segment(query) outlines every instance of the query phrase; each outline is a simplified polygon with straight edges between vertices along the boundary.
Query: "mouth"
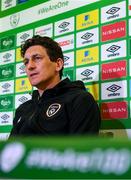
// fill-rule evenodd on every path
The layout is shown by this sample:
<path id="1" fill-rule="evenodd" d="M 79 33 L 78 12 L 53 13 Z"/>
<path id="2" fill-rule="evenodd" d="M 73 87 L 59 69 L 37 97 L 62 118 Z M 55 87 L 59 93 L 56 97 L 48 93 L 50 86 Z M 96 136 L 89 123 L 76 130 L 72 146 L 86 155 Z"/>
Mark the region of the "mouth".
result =
<path id="1" fill-rule="evenodd" d="M 34 73 L 30 74 L 30 76 L 31 78 L 39 74 L 37 73 Z"/>

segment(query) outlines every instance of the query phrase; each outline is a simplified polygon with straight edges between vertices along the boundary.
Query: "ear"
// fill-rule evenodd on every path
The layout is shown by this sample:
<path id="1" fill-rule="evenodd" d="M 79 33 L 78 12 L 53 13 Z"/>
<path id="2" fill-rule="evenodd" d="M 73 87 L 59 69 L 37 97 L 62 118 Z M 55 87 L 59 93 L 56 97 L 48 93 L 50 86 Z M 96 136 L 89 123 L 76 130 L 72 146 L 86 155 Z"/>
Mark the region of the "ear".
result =
<path id="1" fill-rule="evenodd" d="M 58 58 L 56 62 L 56 70 L 57 72 L 61 70 L 64 65 L 64 60 L 60 58 Z"/>

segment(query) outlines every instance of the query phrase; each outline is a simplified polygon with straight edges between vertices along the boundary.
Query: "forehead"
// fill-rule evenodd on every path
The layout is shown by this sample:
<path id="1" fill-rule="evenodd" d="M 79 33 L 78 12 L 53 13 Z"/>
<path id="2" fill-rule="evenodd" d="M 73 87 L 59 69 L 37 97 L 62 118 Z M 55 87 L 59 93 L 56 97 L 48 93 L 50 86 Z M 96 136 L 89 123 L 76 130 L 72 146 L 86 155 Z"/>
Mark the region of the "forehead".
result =
<path id="1" fill-rule="evenodd" d="M 40 45 L 35 45 L 30 47 L 26 50 L 24 57 L 31 56 L 38 54 L 43 55 L 47 54 L 46 50 L 47 49 Z"/>

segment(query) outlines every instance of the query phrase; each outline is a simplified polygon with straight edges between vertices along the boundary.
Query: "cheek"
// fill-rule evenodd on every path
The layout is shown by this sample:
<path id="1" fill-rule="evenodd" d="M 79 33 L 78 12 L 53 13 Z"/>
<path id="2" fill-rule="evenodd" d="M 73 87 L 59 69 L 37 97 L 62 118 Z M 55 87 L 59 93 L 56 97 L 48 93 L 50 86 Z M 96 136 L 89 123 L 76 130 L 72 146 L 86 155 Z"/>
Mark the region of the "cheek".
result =
<path id="1" fill-rule="evenodd" d="M 56 69 L 56 65 L 53 63 L 49 63 L 51 62 L 47 63 L 43 66 L 43 68 L 45 71 L 54 72 Z"/>
<path id="2" fill-rule="evenodd" d="M 39 66 L 37 66 L 37 69 L 41 75 L 49 75 L 54 74 L 54 73 L 56 70 L 56 64 L 49 61 L 49 62 L 39 64 Z"/>

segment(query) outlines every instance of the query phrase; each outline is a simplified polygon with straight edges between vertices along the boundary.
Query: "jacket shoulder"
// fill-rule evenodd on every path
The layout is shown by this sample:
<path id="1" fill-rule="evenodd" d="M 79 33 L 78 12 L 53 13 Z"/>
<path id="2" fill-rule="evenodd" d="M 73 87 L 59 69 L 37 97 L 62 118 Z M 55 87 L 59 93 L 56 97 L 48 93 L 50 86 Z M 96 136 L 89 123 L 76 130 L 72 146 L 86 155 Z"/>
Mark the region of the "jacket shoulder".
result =
<path id="1" fill-rule="evenodd" d="M 19 110 L 27 108 L 32 105 L 33 101 L 31 100 L 33 99 L 29 100 L 21 104 L 16 110 L 17 111 L 21 111 Z"/>

